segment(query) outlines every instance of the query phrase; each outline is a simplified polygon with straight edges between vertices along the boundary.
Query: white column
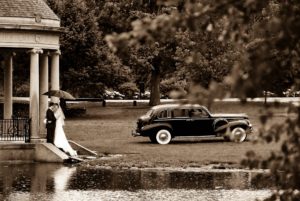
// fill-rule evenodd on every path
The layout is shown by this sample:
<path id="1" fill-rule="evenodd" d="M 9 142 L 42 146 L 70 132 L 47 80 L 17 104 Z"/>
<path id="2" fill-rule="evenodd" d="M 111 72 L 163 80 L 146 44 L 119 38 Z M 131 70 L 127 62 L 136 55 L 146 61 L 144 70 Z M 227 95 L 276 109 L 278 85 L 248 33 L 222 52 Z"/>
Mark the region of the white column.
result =
<path id="1" fill-rule="evenodd" d="M 48 107 L 48 96 L 42 94 L 48 91 L 49 89 L 48 83 L 49 81 L 49 68 L 48 61 L 49 63 L 48 57 L 48 53 L 41 55 L 41 62 L 39 74 L 39 95 L 40 93 L 39 102 L 39 130 L 40 136 L 46 137 L 46 131 L 44 122 L 43 122 L 45 117 L 46 111 Z"/>
<path id="2" fill-rule="evenodd" d="M 31 130 L 30 137 L 32 142 L 39 142 L 41 137 L 39 135 L 39 54 L 43 52 L 42 51 L 41 49 L 34 49 L 30 50 L 30 101 L 29 117 L 31 118 Z"/>
<path id="3" fill-rule="evenodd" d="M 13 54 L 7 54 L 5 58 L 4 75 L 4 115 L 4 119 L 8 119 L 12 118 L 13 110 L 13 103 L 12 99 L 13 95 Z"/>
<path id="4" fill-rule="evenodd" d="M 58 90 L 60 89 L 59 76 L 59 60 L 60 50 L 58 50 L 52 53 L 51 64 L 51 89 L 54 90 Z M 51 97 L 51 101 L 56 102 L 60 99 L 56 97 Z"/>

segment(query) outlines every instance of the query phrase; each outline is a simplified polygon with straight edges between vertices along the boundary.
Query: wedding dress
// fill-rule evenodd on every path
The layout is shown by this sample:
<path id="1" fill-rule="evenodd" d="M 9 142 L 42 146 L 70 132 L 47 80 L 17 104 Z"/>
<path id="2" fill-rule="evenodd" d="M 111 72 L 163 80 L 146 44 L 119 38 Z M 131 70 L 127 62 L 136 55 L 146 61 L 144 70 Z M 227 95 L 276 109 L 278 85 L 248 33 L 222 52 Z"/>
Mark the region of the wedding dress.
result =
<path id="1" fill-rule="evenodd" d="M 71 156 L 77 156 L 77 152 L 71 147 L 67 139 L 63 128 L 64 124 L 64 121 L 65 117 L 62 111 L 61 107 L 59 107 L 55 112 L 54 114 L 56 118 L 55 136 L 54 139 L 54 145 L 60 148 Z"/>

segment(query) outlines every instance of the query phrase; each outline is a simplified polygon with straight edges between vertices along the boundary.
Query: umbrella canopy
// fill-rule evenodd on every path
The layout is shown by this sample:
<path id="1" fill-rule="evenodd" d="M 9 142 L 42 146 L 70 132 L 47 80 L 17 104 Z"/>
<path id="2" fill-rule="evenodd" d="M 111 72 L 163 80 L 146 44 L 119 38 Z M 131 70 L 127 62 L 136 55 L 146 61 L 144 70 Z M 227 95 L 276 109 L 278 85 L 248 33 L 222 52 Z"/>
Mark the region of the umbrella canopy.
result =
<path id="1" fill-rule="evenodd" d="M 45 95 L 57 97 L 67 99 L 73 99 L 74 101 L 75 97 L 74 97 L 68 92 L 61 90 L 51 90 L 42 94 Z"/>

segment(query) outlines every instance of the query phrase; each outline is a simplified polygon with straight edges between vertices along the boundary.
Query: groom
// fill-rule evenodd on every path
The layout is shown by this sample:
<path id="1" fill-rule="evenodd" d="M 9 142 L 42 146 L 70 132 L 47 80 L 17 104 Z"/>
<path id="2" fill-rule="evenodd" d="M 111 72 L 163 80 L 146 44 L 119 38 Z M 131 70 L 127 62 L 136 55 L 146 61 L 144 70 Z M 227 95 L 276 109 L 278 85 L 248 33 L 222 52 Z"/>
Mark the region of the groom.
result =
<path id="1" fill-rule="evenodd" d="M 56 104 L 52 102 L 50 102 L 49 107 L 46 112 L 46 120 L 47 136 L 47 142 L 50 143 L 54 144 L 54 136 L 56 124 L 56 119 L 54 114 L 56 106 Z"/>

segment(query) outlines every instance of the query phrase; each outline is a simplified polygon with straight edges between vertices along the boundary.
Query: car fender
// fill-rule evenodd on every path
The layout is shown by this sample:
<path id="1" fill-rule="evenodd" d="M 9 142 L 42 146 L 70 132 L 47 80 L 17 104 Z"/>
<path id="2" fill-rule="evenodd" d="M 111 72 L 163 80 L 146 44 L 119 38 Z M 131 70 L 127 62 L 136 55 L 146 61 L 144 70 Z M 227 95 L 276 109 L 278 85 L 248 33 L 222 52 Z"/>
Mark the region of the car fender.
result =
<path id="1" fill-rule="evenodd" d="M 237 126 L 242 127 L 248 128 L 249 126 L 248 121 L 246 120 L 235 120 L 237 121 L 232 121 L 228 123 L 228 125 L 230 128 L 239 127 Z"/>
<path id="2" fill-rule="evenodd" d="M 147 132 L 146 131 L 156 130 L 160 128 L 166 128 L 170 130 L 171 131 L 173 130 L 172 126 L 170 124 L 166 123 L 157 123 L 153 124 L 147 125 L 142 128 L 142 132 L 143 131 Z"/>
<path id="3" fill-rule="evenodd" d="M 231 121 L 229 122 L 225 119 L 227 123 L 227 124 L 222 125 L 217 127 L 215 127 L 215 125 L 217 125 L 217 122 L 216 120 L 216 123 L 214 122 L 214 128 L 215 132 L 218 132 L 224 130 L 228 128 L 232 128 L 240 126 L 240 127 L 244 127 L 248 128 L 249 126 L 248 121 L 246 120 L 241 120 Z M 223 119 L 221 119 L 219 120 L 220 121 Z M 215 119 L 217 120 L 218 120 L 218 119 Z M 223 120 L 224 121 L 224 118 Z"/>
<path id="4" fill-rule="evenodd" d="M 225 131 L 228 127 L 229 121 L 228 123 L 227 119 L 223 118 L 217 118 L 219 119 L 215 119 L 213 123 L 213 127 L 215 132 L 219 132 L 224 130 Z"/>

